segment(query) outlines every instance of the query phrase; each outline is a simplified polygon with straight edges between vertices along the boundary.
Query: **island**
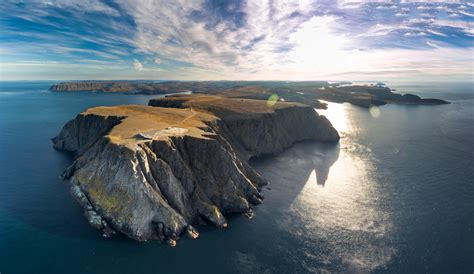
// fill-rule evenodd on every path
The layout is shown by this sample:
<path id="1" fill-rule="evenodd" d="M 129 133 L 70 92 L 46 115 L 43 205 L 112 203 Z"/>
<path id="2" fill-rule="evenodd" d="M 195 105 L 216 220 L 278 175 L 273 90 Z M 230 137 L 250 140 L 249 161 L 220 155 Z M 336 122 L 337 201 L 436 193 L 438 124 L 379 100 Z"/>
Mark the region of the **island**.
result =
<path id="1" fill-rule="evenodd" d="M 141 81 L 81 81 L 77 82 L 64 82 L 51 86 L 50 90 L 58 92 L 90 91 L 107 92 L 125 92 L 131 94 L 151 94 L 192 93 L 217 95 L 230 98 L 267 99 L 271 96 L 281 101 L 298 102 L 322 109 L 328 107 L 321 100 L 340 103 L 347 102 L 362 107 L 368 108 L 374 105 L 394 104 L 417 105 L 432 105 L 449 104 L 449 102 L 439 99 L 425 99 L 413 94 L 408 93 L 403 95 L 395 92 L 383 83 L 368 85 L 356 85 L 346 81 L 337 82 L 319 81 L 297 81 L 293 82 L 283 81 L 163 81 L 159 82 Z"/>
<path id="2" fill-rule="evenodd" d="M 158 240 L 173 246 L 182 234 L 194 239 L 199 235 L 195 224 L 208 223 L 220 228 L 228 227 L 226 216 L 233 214 L 251 213 L 253 206 L 260 204 L 263 198 L 262 187 L 268 182 L 247 163 L 250 158 L 278 153 L 298 142 L 311 141 L 337 143 L 340 137 L 327 118 L 318 114 L 311 106 L 296 103 L 225 97 L 214 95 L 177 95 L 151 100 L 148 105 L 126 105 L 91 108 L 81 113 L 74 119 L 65 124 L 57 137 L 53 138 L 54 148 L 75 153 L 75 160 L 65 171 L 61 178 L 70 181 L 71 193 L 84 209 L 84 214 L 90 225 L 103 231 L 105 238 L 117 231 L 137 241 Z"/>

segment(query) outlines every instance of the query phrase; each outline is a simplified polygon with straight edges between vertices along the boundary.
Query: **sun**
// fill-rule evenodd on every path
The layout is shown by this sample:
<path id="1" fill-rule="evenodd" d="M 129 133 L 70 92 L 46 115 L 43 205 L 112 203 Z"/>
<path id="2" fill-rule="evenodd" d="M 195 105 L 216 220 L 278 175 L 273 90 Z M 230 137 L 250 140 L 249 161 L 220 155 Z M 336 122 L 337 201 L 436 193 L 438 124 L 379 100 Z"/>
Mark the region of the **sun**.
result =
<path id="1" fill-rule="evenodd" d="M 330 25 L 334 24 L 335 18 L 328 16 L 322 17 L 315 17 L 302 25 L 297 31 L 290 36 L 289 41 L 296 45 L 289 54 L 290 54 L 293 61 L 297 62 L 300 68 L 307 71 L 313 71 L 321 73 L 329 73 L 337 71 L 349 65 L 346 58 L 348 51 L 344 49 L 349 45 L 350 41 L 347 37 L 335 33 L 330 30 Z"/>

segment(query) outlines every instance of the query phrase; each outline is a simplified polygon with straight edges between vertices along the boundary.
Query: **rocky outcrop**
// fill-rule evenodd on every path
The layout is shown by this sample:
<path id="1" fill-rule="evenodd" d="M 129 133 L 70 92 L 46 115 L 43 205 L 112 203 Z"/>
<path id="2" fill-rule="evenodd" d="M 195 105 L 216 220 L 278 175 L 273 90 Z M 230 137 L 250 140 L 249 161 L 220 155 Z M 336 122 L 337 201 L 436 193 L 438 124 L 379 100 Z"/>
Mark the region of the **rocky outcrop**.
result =
<path id="1" fill-rule="evenodd" d="M 208 222 L 219 227 L 227 227 L 226 215 L 233 213 L 245 213 L 251 211 L 252 207 L 262 202 L 261 188 L 267 182 L 247 164 L 247 158 L 280 151 L 296 142 L 310 140 L 337 142 L 340 137 L 327 119 L 317 114 L 312 108 L 302 105 L 279 102 L 270 108 L 265 101 L 234 99 L 226 99 L 215 96 L 177 96 L 149 102 L 159 107 L 133 105 L 112 107 L 99 107 L 87 110 L 65 125 L 58 136 L 53 139 L 55 149 L 76 152 L 76 158 L 72 165 L 64 172 L 63 177 L 71 181 L 71 192 L 84 209 L 85 215 L 91 226 L 104 230 L 104 235 L 108 237 L 113 229 L 139 241 L 155 239 L 174 245 L 180 235 L 185 234 L 193 239 L 199 234 L 192 225 L 199 222 Z"/>
<path id="2" fill-rule="evenodd" d="M 77 82 L 62 82 L 51 86 L 50 91 L 65 92 L 87 91 L 106 92 L 124 92 L 129 93 L 152 94 L 160 94 L 177 93 L 190 91 L 184 87 L 182 88 L 170 88 L 166 85 L 159 83 L 152 82 L 130 81 L 81 81 Z"/>
<path id="3" fill-rule="evenodd" d="M 89 82 L 85 81 L 83 82 L 62 82 L 51 86 L 50 89 L 52 91 L 94 91 L 107 92 L 111 91 L 122 92 L 126 92 L 133 91 L 133 87 L 130 83 L 124 82 L 109 82 L 93 81 Z"/>
<path id="4" fill-rule="evenodd" d="M 373 105 L 383 105 L 388 103 L 397 104 L 422 105 L 434 105 L 449 104 L 449 102 L 439 99 L 424 99 L 416 95 L 408 93 L 404 95 L 392 92 L 391 89 L 380 83 L 372 86 L 364 85 L 355 85 L 335 87 L 329 87 L 322 90 L 317 90 L 313 92 L 316 98 L 336 102 L 348 102 L 355 105 L 363 107 L 369 107 Z"/>
<path id="5" fill-rule="evenodd" d="M 268 107 L 265 101 L 258 100 L 236 99 L 223 98 L 215 96 L 204 96 L 174 95 L 174 96 L 150 100 L 148 105 L 159 107 L 188 108 L 196 108 L 205 110 L 214 114 L 218 119 L 219 135 L 232 141 L 232 146 L 244 155 L 246 159 L 255 156 L 277 153 L 300 141 L 309 140 L 324 142 L 333 142 L 339 140 L 339 135 L 326 117 L 318 115 L 312 107 L 298 104 L 278 102 L 278 106 L 274 108 Z"/>

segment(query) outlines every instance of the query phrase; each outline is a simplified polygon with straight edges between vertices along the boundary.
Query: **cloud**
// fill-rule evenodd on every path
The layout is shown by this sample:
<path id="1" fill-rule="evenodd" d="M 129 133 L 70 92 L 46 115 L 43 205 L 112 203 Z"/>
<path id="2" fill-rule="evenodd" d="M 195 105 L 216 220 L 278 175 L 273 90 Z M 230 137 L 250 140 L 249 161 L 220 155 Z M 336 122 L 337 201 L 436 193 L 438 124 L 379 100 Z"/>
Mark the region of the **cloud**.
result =
<path id="1" fill-rule="evenodd" d="M 358 8 L 365 4 L 375 3 L 376 4 L 384 3 L 385 4 L 391 4 L 394 2 L 391 0 L 337 0 L 338 5 L 339 7 Z"/>
<path id="2" fill-rule="evenodd" d="M 88 62 L 90 66 L 111 62 L 125 69 L 131 75 L 143 77 L 176 77 L 184 79 L 277 79 L 305 79 L 327 77 L 359 69 L 364 72 L 377 71 L 393 72 L 406 67 L 405 72 L 425 72 L 431 76 L 433 71 L 424 67 L 434 60 L 439 63 L 440 57 L 432 52 L 446 49 L 445 54 L 451 54 L 451 58 L 444 59 L 447 74 L 468 72 L 465 61 L 472 61 L 472 54 L 458 55 L 458 51 L 472 48 L 474 6 L 460 1 L 429 1 L 353 0 L 341 1 L 279 0 L 243 1 L 237 0 L 219 1 L 201 0 L 191 1 L 179 0 L 171 2 L 166 0 L 144 1 L 119 0 L 113 1 L 73 1 L 69 0 L 31 1 L 7 1 L 0 2 L 0 33 L 3 62 L 16 63 L 37 59 L 73 64 Z M 394 58 L 398 58 L 396 65 L 389 67 Z M 427 59 L 426 64 L 414 56 Z M 465 67 L 453 68 L 461 63 Z M 418 67 L 413 65 L 416 58 Z M 108 73 L 117 73 L 114 69 Z"/>
<path id="3" fill-rule="evenodd" d="M 133 63 L 133 67 L 136 71 L 141 72 L 145 69 L 144 68 L 143 64 L 136 59 L 134 59 Z"/>
<path id="4" fill-rule="evenodd" d="M 439 48 L 441 47 L 437 44 L 430 41 L 425 42 L 428 43 L 426 44 L 434 48 Z"/>
<path id="5" fill-rule="evenodd" d="M 460 0 L 402 0 L 399 2 L 404 3 L 433 3 L 450 4 L 460 4 L 463 2 Z"/>
<path id="6" fill-rule="evenodd" d="M 134 59 L 133 62 L 133 67 L 135 71 L 140 73 L 145 72 L 151 73 L 158 72 L 163 72 L 164 70 L 160 68 L 154 67 L 145 67 L 143 63 L 142 63 L 136 59 Z M 156 60 L 155 61 L 156 63 Z"/>
<path id="7" fill-rule="evenodd" d="M 50 0 L 46 1 L 42 0 L 30 0 L 26 1 L 17 1 L 21 3 L 26 3 L 30 5 L 35 5 L 39 7 L 54 7 L 62 9 L 72 9 L 83 12 L 93 12 L 100 13 L 112 16 L 118 16 L 120 15 L 118 11 L 106 4 L 100 1 L 94 0 L 82 0 L 78 1 L 74 0 Z"/>
<path id="8" fill-rule="evenodd" d="M 443 20 L 442 20 L 437 20 L 433 22 L 433 24 L 440 27 L 444 27 L 455 28 L 460 30 L 466 34 L 469 35 L 474 35 L 474 22 L 466 21 Z"/>

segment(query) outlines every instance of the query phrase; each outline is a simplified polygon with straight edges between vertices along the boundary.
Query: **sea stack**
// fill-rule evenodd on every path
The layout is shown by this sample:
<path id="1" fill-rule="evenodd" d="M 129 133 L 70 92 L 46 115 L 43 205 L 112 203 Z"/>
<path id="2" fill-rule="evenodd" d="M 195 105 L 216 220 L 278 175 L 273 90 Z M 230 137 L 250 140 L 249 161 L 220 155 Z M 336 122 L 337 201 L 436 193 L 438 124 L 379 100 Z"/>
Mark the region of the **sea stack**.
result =
<path id="1" fill-rule="evenodd" d="M 247 162 L 251 157 L 277 153 L 301 141 L 338 142 L 339 135 L 326 118 L 320 115 L 311 107 L 296 103 L 277 102 L 273 105 L 261 100 L 226 98 L 208 95 L 188 95 L 167 97 L 150 101 L 150 106 L 130 105 L 90 108 L 67 123 L 53 142 L 56 149 L 74 152 L 76 156 L 75 161 L 63 174 L 63 178 L 70 180 L 72 193 L 84 209 L 87 220 L 94 228 L 103 229 L 109 236 L 112 229 L 138 241 L 157 239 L 174 245 L 181 234 L 185 234 L 195 239 L 199 233 L 192 225 L 198 222 L 207 222 L 220 227 L 227 227 L 226 215 L 234 213 L 247 213 L 253 206 L 262 202 L 261 187 L 267 183 Z"/>

